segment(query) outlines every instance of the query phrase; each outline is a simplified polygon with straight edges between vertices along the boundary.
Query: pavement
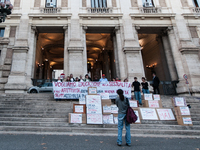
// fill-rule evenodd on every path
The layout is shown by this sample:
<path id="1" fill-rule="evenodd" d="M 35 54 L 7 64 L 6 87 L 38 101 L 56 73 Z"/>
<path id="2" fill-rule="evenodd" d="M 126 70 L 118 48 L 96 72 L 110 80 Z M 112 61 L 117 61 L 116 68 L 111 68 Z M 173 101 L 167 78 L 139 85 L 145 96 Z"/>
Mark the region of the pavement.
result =
<path id="1" fill-rule="evenodd" d="M 132 140 L 132 144 L 130 148 L 126 146 L 124 140 L 121 147 L 117 146 L 116 143 L 117 137 L 115 136 L 91 136 L 63 135 L 42 135 L 18 134 L 20 135 L 14 134 L 0 134 L 0 150 L 80 150 L 78 149 L 87 150 L 121 150 L 125 149 L 138 150 L 200 150 L 200 139 L 194 138 L 164 138 L 142 137 L 132 137 L 131 142 Z M 123 139 L 125 139 L 124 136 Z"/>

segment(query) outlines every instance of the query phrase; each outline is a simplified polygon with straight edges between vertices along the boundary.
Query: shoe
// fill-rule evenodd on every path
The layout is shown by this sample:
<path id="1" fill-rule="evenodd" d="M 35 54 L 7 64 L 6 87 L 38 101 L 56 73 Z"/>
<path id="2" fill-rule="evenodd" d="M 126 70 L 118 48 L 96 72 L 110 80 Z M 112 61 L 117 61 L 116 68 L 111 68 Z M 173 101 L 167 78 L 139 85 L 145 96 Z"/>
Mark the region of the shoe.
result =
<path id="1" fill-rule="evenodd" d="M 118 146 L 121 146 L 121 144 L 117 143 Z"/>
<path id="2" fill-rule="evenodd" d="M 126 146 L 130 147 L 131 145 L 132 144 L 127 144 L 126 142 Z"/>

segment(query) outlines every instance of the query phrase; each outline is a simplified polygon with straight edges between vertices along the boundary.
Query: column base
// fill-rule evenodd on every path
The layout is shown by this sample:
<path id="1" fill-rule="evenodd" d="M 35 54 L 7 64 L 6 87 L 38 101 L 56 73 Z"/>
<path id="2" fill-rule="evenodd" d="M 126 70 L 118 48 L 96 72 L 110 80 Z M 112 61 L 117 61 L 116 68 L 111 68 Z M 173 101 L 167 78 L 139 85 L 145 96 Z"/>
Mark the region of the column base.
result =
<path id="1" fill-rule="evenodd" d="M 7 93 L 25 93 L 23 94 L 27 93 L 27 86 L 24 84 L 6 84 L 4 88 L 6 94 Z"/>

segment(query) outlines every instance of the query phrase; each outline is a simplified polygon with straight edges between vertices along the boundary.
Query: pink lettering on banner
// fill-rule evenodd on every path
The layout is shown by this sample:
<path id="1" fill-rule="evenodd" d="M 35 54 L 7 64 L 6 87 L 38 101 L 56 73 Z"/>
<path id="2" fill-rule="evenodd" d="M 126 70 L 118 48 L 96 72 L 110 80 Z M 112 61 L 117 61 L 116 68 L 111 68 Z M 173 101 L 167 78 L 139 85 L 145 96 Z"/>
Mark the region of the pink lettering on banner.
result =
<path id="1" fill-rule="evenodd" d="M 128 95 L 129 93 L 129 91 L 123 91 L 126 92 L 124 93 Z"/>
<path id="2" fill-rule="evenodd" d="M 74 89 L 70 88 L 62 88 L 61 92 L 64 93 L 81 93 L 80 89 L 78 88 L 75 89 L 74 87 Z"/>
<path id="3" fill-rule="evenodd" d="M 55 97 L 58 98 L 63 98 L 64 96 L 64 94 L 61 94 L 55 93 Z"/>
<path id="4" fill-rule="evenodd" d="M 107 93 L 111 94 L 112 92 L 112 94 L 116 92 L 113 90 L 105 90 L 105 93 Z"/>

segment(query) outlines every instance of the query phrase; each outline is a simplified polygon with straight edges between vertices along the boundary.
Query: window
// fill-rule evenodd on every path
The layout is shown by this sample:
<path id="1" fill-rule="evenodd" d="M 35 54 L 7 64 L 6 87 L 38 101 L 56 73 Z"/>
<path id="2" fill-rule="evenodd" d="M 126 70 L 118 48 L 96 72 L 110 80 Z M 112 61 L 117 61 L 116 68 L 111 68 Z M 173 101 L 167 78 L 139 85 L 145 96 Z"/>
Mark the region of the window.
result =
<path id="1" fill-rule="evenodd" d="M 107 1 L 105 0 L 91 0 L 91 7 L 94 8 L 106 8 L 107 6 Z"/>
<path id="2" fill-rule="evenodd" d="M 55 9 L 57 1 L 55 0 L 46 0 L 46 7 L 54 7 Z"/>
<path id="3" fill-rule="evenodd" d="M 1 28 L 0 29 L 0 37 L 4 37 L 4 33 L 5 29 Z"/>
<path id="4" fill-rule="evenodd" d="M 154 5 L 153 0 L 142 0 L 143 4 L 143 7 L 154 7 Z"/>
<path id="5" fill-rule="evenodd" d="M 195 7 L 199 7 L 200 5 L 200 0 L 193 0 L 193 3 Z"/>

